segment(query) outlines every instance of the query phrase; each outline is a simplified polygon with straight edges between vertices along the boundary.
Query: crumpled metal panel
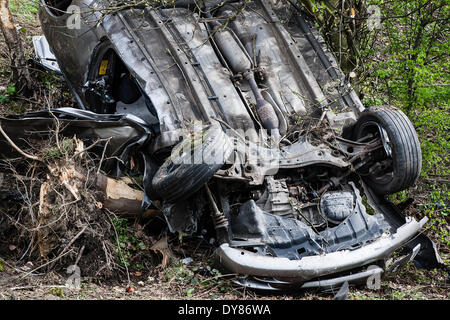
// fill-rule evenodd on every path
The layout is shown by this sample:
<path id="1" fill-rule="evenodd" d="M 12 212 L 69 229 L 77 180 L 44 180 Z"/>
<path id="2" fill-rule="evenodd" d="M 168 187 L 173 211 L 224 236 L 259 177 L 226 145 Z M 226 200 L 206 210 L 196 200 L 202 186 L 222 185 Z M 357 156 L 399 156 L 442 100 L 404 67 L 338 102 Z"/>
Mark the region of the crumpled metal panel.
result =
<path id="1" fill-rule="evenodd" d="M 81 106 L 86 103 L 83 93 L 83 87 L 86 81 L 92 53 L 103 35 L 100 28 L 97 28 L 98 19 L 101 17 L 101 12 L 91 9 L 98 5 L 104 0 L 73 0 L 72 5 L 78 6 L 82 15 L 80 28 L 67 29 L 67 15 L 56 16 L 49 12 L 49 9 L 42 5 L 40 6 L 39 15 L 41 26 L 57 60 L 59 66 L 69 84 L 69 86 L 73 88 L 73 92 Z"/>
<path id="2" fill-rule="evenodd" d="M 25 139 L 46 139 L 55 127 L 57 121 L 60 125 L 60 133 L 65 136 L 71 138 L 75 135 L 80 139 L 86 139 L 94 142 L 98 139 L 110 139 L 106 147 L 105 155 L 108 157 L 117 157 L 126 162 L 131 151 L 135 151 L 145 146 L 152 136 L 151 130 L 145 122 L 139 118 L 132 115 L 104 115 L 98 114 L 88 111 L 71 108 L 60 108 L 51 110 L 28 113 L 21 115 L 13 115 L 0 118 L 0 122 L 4 131 L 19 147 L 28 147 Z M 17 151 L 11 147 L 4 137 L 0 134 L 0 159 L 4 159 L 14 157 L 18 155 Z M 102 151 L 105 143 L 99 145 Z"/>
<path id="3" fill-rule="evenodd" d="M 372 241 L 380 237 L 384 232 L 389 230 L 389 225 L 385 223 L 381 215 L 371 216 L 367 214 L 358 190 L 354 188 L 355 204 L 350 215 L 338 226 L 328 228 L 318 234 L 309 226 L 298 220 L 269 214 L 260 209 L 252 199 L 241 206 L 238 216 L 233 218 L 231 226 L 233 235 L 236 239 L 242 239 L 259 242 L 267 246 L 273 255 L 280 257 L 284 257 L 294 260 L 307 256 L 333 252 L 346 249 L 353 250 L 362 246 L 367 242 Z"/>
<path id="4" fill-rule="evenodd" d="M 217 102 L 217 111 L 230 126 L 237 130 L 243 130 L 250 135 L 250 140 L 253 141 L 257 138 L 251 135 L 251 130 L 255 130 L 255 126 L 246 106 L 241 99 L 230 78 L 229 70 L 223 67 L 211 43 L 207 40 L 211 38 L 205 25 L 197 22 L 198 16 L 195 14 L 187 14 L 186 10 L 180 9 L 168 10 L 166 15 L 170 17 L 175 25 L 180 36 L 186 45 L 185 49 L 189 48 L 191 54 L 201 69 L 196 72 L 201 73 L 203 72 L 207 78 L 208 85 L 211 89 L 210 93 L 215 95 L 211 99 Z"/>
<path id="5" fill-rule="evenodd" d="M 57 60 L 50 48 L 47 39 L 43 36 L 35 36 L 32 38 L 34 49 L 35 49 L 35 53 L 37 57 L 37 62 L 45 68 L 59 74 L 61 73 Z"/>

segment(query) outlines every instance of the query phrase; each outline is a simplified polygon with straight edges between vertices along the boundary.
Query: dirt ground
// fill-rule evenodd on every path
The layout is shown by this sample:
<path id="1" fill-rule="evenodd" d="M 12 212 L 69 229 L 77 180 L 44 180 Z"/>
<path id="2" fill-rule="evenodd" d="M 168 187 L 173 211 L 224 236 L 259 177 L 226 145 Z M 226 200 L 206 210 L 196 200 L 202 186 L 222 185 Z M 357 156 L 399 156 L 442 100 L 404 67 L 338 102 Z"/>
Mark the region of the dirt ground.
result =
<path id="1" fill-rule="evenodd" d="M 263 294 L 245 289 L 233 283 L 234 275 L 223 274 L 212 267 L 212 249 L 194 238 L 181 246 L 176 246 L 169 264 L 163 268 L 161 254 L 153 251 L 149 248 L 155 239 L 149 237 L 144 244 L 141 255 L 153 261 L 146 263 L 143 258 L 128 269 L 121 267 L 121 273 L 107 279 L 84 275 L 82 267 L 80 288 L 72 289 L 67 286 L 71 273 L 65 270 L 69 264 L 56 270 L 48 270 L 47 266 L 34 270 L 41 266 L 32 261 L 16 262 L 17 254 L 12 254 L 16 248 L 9 244 L 10 255 L 0 255 L 0 299 L 9 300 L 27 300 L 32 299 L 55 300 L 93 300 L 102 299 L 139 300 L 218 299 L 297 300 L 332 299 L 335 293 L 322 293 L 314 291 L 276 294 Z M 448 273 L 438 270 L 419 270 L 411 264 L 396 273 L 384 277 L 379 290 L 371 290 L 364 287 L 350 287 L 349 299 L 354 300 L 379 299 L 385 300 L 416 299 L 432 299 L 441 300 L 450 298 L 449 281 Z M 48 84 L 44 77 L 42 86 L 38 87 L 34 97 L 26 98 L 19 96 L 8 102 L 0 103 L 0 114 L 29 111 L 38 109 L 53 101 L 61 101 L 55 98 L 58 94 L 57 89 Z M 32 56 L 31 36 L 40 34 L 39 23 L 35 14 L 15 13 L 16 24 L 23 27 L 21 34 L 26 43 L 27 56 Z M 9 85 L 8 51 L 0 35 L 0 94 L 6 92 Z M 438 247 L 444 259 L 449 259 L 449 248 Z M 422 214 L 418 210 L 411 213 L 419 218 Z M 192 262 L 187 263 L 186 258 L 191 258 Z M 432 230 L 428 230 L 429 234 L 433 235 Z M 2 245 L 8 245 L 7 241 Z"/>
<path id="2" fill-rule="evenodd" d="M 211 300 L 328 300 L 333 298 L 334 294 L 312 291 L 274 294 L 260 293 L 245 289 L 232 283 L 234 276 L 221 275 L 217 277 L 212 274 L 203 276 L 192 270 L 198 270 L 198 266 L 202 266 L 206 270 L 208 263 L 195 261 L 187 266 L 177 262 L 165 269 L 158 266 L 152 270 L 150 275 L 133 272 L 130 284 L 125 278 L 123 281 L 103 282 L 97 279 L 82 278 L 80 289 L 67 287 L 68 274 L 56 273 L 26 275 L 25 269 L 13 268 L 4 265 L 4 271 L 0 273 L 0 299 L 9 300 L 106 300 Z M 350 287 L 348 300 L 448 300 L 450 295 L 448 274 L 438 270 L 430 271 L 418 270 L 413 265 L 409 265 L 397 273 L 384 278 L 380 290 L 371 290 L 364 287 Z"/>

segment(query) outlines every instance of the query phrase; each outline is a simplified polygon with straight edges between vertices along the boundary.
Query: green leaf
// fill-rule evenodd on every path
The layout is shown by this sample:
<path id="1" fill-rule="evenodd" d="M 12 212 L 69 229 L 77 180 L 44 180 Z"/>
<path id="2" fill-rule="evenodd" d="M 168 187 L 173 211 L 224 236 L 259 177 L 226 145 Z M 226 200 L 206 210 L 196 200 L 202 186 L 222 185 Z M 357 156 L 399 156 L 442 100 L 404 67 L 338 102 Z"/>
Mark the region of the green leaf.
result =
<path id="1" fill-rule="evenodd" d="M 145 244 L 141 241 L 141 242 L 138 243 L 139 248 L 142 250 L 146 250 L 147 248 Z"/>
<path id="2" fill-rule="evenodd" d="M 16 93 L 16 88 L 14 84 L 12 83 L 10 83 L 7 89 L 7 93 L 11 96 L 14 96 Z"/>
<path id="3" fill-rule="evenodd" d="M 194 288 L 190 288 L 188 289 L 186 294 L 188 295 L 186 296 L 190 296 L 188 297 L 192 296 L 193 293 L 195 289 Z"/>

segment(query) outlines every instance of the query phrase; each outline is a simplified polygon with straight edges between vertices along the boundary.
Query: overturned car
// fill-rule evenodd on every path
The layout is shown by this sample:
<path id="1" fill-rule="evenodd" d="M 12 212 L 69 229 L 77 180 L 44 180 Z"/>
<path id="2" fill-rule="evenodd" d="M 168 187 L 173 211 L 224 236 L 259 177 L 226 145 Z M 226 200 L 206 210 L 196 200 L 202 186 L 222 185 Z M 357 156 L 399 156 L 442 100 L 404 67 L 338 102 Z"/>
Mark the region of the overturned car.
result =
<path id="1" fill-rule="evenodd" d="M 73 92 L 81 110 L 67 108 L 54 111 L 52 115 L 68 122 L 89 121 L 102 129 L 108 121 L 121 121 L 128 129 L 92 130 L 99 136 L 109 135 L 115 142 L 109 146 L 110 153 L 121 158 L 125 164 L 130 153 L 140 154 L 145 190 L 143 208 L 156 207 L 162 210 L 171 232 L 199 233 L 199 220 L 209 216 L 215 229 L 218 261 L 226 270 L 244 276 L 236 282 L 252 288 L 274 290 L 293 288 L 334 287 L 346 282 L 361 282 L 372 276 L 391 271 L 412 260 L 426 267 L 431 257 L 438 261 L 432 242 L 419 233 L 427 218 L 418 221 L 403 215 L 385 196 L 413 186 L 421 171 L 421 149 L 414 127 L 401 111 L 389 106 L 365 108 L 343 74 L 319 33 L 294 3 L 268 0 L 245 1 L 233 0 L 212 1 L 178 0 L 169 3 L 86 0 L 41 0 L 40 19 L 45 36 L 34 40 L 42 65 L 62 73 Z M 392 253 L 402 248 L 402 256 L 393 260 Z"/>

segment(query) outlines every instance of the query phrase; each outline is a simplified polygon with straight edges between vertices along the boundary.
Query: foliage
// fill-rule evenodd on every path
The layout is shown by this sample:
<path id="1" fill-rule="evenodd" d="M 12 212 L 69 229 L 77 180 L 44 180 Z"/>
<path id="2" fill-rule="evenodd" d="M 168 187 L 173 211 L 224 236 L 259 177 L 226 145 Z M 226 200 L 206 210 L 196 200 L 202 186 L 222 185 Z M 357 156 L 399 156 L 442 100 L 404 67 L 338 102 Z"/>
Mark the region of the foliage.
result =
<path id="1" fill-rule="evenodd" d="M 192 297 L 197 292 L 207 291 L 215 288 L 221 292 L 226 292 L 232 290 L 232 285 L 228 278 L 218 270 L 208 265 L 204 266 L 201 262 L 190 266 L 184 265 L 181 261 L 173 264 L 170 268 L 165 271 L 165 280 L 170 282 L 175 281 L 188 288 L 186 290 L 186 297 Z"/>
<path id="2" fill-rule="evenodd" d="M 361 53 L 367 63 L 368 75 L 366 79 L 377 84 L 376 91 L 382 95 L 386 103 L 394 104 L 399 103 L 410 117 L 414 110 L 441 107 L 446 104 L 450 96 L 448 66 L 449 68 L 449 45 L 448 41 L 449 31 L 448 21 L 449 17 L 449 11 L 448 0 L 435 1 L 419 0 L 405 2 L 397 1 L 386 3 L 382 0 L 375 0 L 371 2 L 380 7 L 382 13 L 389 15 L 383 18 L 381 26 L 373 40 L 371 46 L 362 48 Z M 375 55 L 377 59 L 370 59 Z"/>
<path id="3" fill-rule="evenodd" d="M 431 108 L 424 107 L 417 110 L 412 119 L 415 125 L 421 142 L 423 158 L 423 167 L 422 174 L 424 177 L 433 176 L 448 177 L 450 174 L 450 159 L 449 155 L 450 145 L 450 118 L 449 116 L 450 106 L 446 106 Z"/>
<path id="4" fill-rule="evenodd" d="M 144 242 L 140 240 L 130 228 L 128 220 L 124 218 L 114 217 L 113 216 L 112 221 L 116 230 L 118 238 L 117 239 L 118 247 L 116 247 L 116 253 L 121 265 L 125 267 L 131 267 L 131 260 L 134 254 L 139 251 L 144 251 L 148 249 Z M 138 269 L 143 269 L 143 266 L 139 264 L 132 266 Z"/>
<path id="5" fill-rule="evenodd" d="M 305 10 L 312 14 L 330 46 L 340 62 L 345 73 L 352 71 L 360 77 L 354 85 L 359 93 L 365 106 L 389 104 L 402 109 L 410 117 L 417 129 L 423 152 L 423 177 L 432 175 L 449 176 L 449 129 L 450 123 L 448 102 L 450 98 L 449 69 L 450 65 L 449 52 L 450 0 L 423 0 L 401 1 L 370 0 L 366 1 L 332 0 L 299 0 Z M 373 14 L 369 9 L 375 6 L 380 14 L 377 18 L 380 23 L 373 28 L 368 27 Z M 346 53 L 342 59 L 339 58 L 342 53 Z"/>
<path id="6" fill-rule="evenodd" d="M 37 0 L 10 0 L 9 5 L 11 12 L 20 14 L 27 18 L 33 18 L 38 12 L 39 2 L 41 1 Z"/>
<path id="7" fill-rule="evenodd" d="M 55 296 L 60 298 L 64 297 L 64 290 L 60 287 L 54 287 L 50 289 L 50 293 Z"/>
<path id="8" fill-rule="evenodd" d="M 450 191 L 446 187 L 438 188 L 434 187 L 432 191 L 429 196 L 429 202 L 421 205 L 420 209 L 430 218 L 430 228 L 433 232 L 439 239 L 439 242 L 448 248 L 450 245 L 450 234 L 448 226 L 448 220 L 450 217 L 450 210 L 448 200 L 450 196 Z"/>
<path id="9" fill-rule="evenodd" d="M 450 123 L 448 102 L 450 98 L 449 75 L 449 15 L 449 0 L 432 1 L 424 0 L 386 2 L 382 0 L 375 0 L 370 2 L 379 6 L 384 17 L 381 24 L 381 28 L 377 30 L 371 45 L 360 49 L 366 63 L 367 74 L 362 77 L 363 91 L 366 95 L 364 101 L 367 105 L 382 104 L 389 104 L 402 108 L 415 125 L 421 142 L 423 155 L 423 166 L 422 175 L 426 177 L 430 175 L 443 176 L 449 176 L 449 131 Z"/>
<path id="10" fill-rule="evenodd" d="M 50 147 L 44 150 L 43 155 L 44 160 L 49 161 L 55 161 L 55 160 L 60 158 L 64 155 L 71 154 L 74 152 L 75 148 L 75 144 L 73 139 L 69 139 L 65 138 L 62 142 L 60 148 L 58 146 L 52 147 Z"/>

